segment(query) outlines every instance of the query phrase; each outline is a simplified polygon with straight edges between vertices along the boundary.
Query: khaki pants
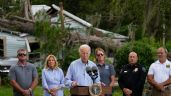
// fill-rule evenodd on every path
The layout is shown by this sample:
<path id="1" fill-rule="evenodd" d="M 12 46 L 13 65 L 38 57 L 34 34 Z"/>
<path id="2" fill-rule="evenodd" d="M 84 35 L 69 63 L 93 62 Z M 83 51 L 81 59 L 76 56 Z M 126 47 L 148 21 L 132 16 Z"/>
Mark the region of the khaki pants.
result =
<path id="1" fill-rule="evenodd" d="M 161 91 L 157 90 L 154 88 L 152 90 L 152 96 L 171 96 L 171 89 L 165 89 L 165 91 Z"/>

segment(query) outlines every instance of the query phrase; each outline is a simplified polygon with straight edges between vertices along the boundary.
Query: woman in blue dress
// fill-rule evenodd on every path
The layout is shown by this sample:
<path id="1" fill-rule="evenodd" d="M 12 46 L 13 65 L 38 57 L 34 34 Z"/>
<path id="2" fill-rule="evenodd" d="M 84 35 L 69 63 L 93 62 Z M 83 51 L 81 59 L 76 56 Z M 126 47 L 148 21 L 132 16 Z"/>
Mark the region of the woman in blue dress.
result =
<path id="1" fill-rule="evenodd" d="M 62 69 L 58 67 L 58 63 L 56 57 L 53 55 L 48 55 L 45 61 L 45 65 L 43 70 L 42 73 L 42 84 L 44 91 L 44 96 L 63 96 L 64 80 L 64 75 Z"/>

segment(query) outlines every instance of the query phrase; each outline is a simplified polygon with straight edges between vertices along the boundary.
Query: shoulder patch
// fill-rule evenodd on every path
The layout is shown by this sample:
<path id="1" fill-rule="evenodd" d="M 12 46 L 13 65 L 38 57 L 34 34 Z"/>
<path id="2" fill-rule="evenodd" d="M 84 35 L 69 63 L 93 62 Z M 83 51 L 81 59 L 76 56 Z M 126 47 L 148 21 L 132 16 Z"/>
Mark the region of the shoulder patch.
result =
<path id="1" fill-rule="evenodd" d="M 122 73 L 123 69 L 121 69 L 120 71 L 120 75 Z"/>
<path id="2" fill-rule="evenodd" d="M 146 71 L 145 67 L 142 67 L 142 71 L 145 72 L 146 72 Z"/>

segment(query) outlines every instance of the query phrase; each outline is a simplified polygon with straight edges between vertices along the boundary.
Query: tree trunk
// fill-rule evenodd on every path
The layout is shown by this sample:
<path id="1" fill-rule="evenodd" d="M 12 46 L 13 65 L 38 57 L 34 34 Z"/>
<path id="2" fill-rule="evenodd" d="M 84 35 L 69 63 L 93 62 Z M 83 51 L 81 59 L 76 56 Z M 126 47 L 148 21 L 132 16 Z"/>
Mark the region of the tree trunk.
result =
<path id="1" fill-rule="evenodd" d="M 31 11 L 31 7 L 30 0 L 22 0 L 21 4 L 22 3 L 21 9 L 22 7 L 22 11 L 24 14 L 23 13 L 24 18 L 25 18 L 29 20 L 33 20 L 34 22 L 34 18 Z"/>
<path id="2" fill-rule="evenodd" d="M 20 17 L 21 20 L 19 21 L 15 19 L 11 20 L 4 19 L 0 19 L 0 28 L 4 28 L 15 31 L 19 31 L 28 33 L 33 32 L 34 28 L 33 30 L 34 26 L 34 23 L 33 22 L 29 22 L 26 18 L 26 21 L 25 19 Z M 19 20 L 19 17 L 18 18 Z"/>

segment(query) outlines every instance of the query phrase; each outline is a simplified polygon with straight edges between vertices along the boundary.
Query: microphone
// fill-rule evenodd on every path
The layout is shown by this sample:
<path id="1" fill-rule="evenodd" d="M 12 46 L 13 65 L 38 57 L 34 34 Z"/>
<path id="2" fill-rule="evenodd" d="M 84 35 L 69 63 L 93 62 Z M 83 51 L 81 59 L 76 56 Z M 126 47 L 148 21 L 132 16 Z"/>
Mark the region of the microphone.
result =
<path id="1" fill-rule="evenodd" d="M 93 66 L 92 68 L 92 72 L 96 75 L 98 75 L 98 70 L 96 66 Z"/>
<path id="2" fill-rule="evenodd" d="M 88 73 L 91 78 L 92 75 L 92 71 L 91 67 L 87 66 L 86 69 L 87 74 Z"/>
<path id="3" fill-rule="evenodd" d="M 93 81 L 94 84 L 95 82 L 95 81 L 98 76 L 98 70 L 96 66 L 93 66 L 92 68 L 89 66 L 87 66 L 86 69 L 87 74 L 89 74 L 89 75 Z"/>

